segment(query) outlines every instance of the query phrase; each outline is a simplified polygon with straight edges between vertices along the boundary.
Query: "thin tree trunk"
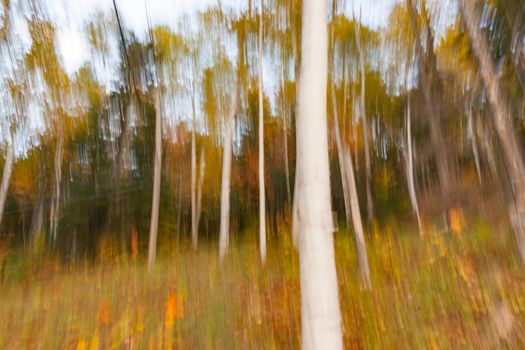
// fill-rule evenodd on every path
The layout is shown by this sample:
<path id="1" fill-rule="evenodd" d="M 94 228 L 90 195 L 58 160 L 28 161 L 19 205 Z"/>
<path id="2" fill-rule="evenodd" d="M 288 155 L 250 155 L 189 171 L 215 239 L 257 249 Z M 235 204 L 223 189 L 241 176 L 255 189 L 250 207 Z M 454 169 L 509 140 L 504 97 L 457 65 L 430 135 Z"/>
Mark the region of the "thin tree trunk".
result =
<path id="1" fill-rule="evenodd" d="M 337 150 L 340 173 L 343 192 L 345 211 L 345 215 L 347 225 L 350 226 L 351 220 L 350 204 L 349 200 L 348 185 L 345 170 L 344 164 L 343 149 L 337 111 L 337 101 L 335 93 L 334 79 L 332 76 L 331 88 L 333 119 L 333 124 Z"/>
<path id="2" fill-rule="evenodd" d="M 482 183 L 481 169 L 480 164 L 479 153 L 476 134 L 474 128 L 473 123 L 472 106 L 469 104 L 467 111 L 467 136 L 470 141 L 475 162 L 476 169 L 478 177 L 479 182 Z"/>
<path id="3" fill-rule="evenodd" d="M 196 224 L 197 232 L 198 232 L 201 214 L 202 204 L 202 191 L 204 179 L 205 165 L 205 151 L 204 144 L 201 148 L 200 160 L 199 173 L 199 179 L 197 188 L 197 192 L 196 219 Z M 198 234 L 197 236 L 197 244 L 198 242 Z"/>
<path id="4" fill-rule="evenodd" d="M 196 153 L 195 126 L 196 120 L 195 101 L 193 96 L 192 103 L 192 122 L 191 145 L 191 221 L 192 243 L 192 247 L 195 251 L 197 249 L 198 241 L 197 215 L 196 206 Z"/>
<path id="5" fill-rule="evenodd" d="M 420 235 L 422 232 L 422 225 L 420 215 L 416 189 L 415 185 L 414 174 L 413 155 L 413 151 L 411 131 L 411 121 L 410 98 L 410 94 L 408 94 L 407 107 L 406 113 L 407 155 L 407 174 L 409 193 L 412 206 L 417 218 Z"/>
<path id="6" fill-rule="evenodd" d="M 297 212 L 298 208 L 297 204 L 298 196 L 297 198 L 298 182 L 299 172 L 301 167 L 300 165 L 300 161 L 297 156 L 297 149 L 296 152 L 296 163 L 294 177 L 294 189 L 293 193 L 292 214 L 292 240 L 294 247 L 299 248 L 299 241 L 298 214 Z M 295 64 L 294 68 L 295 72 L 296 94 L 296 114 L 295 112 L 296 120 L 296 139 L 297 137 L 297 123 L 298 113 L 299 99 L 300 77 L 300 51 L 299 49 L 300 35 L 295 35 L 295 40 L 292 40 L 292 49 L 294 54 L 295 60 Z"/>
<path id="7" fill-rule="evenodd" d="M 328 47 L 327 38 L 327 0 L 304 0 L 303 4 L 301 77 L 300 82 L 297 126 L 298 190 L 299 194 L 296 196 L 298 217 L 300 261 L 302 349 L 343 349 L 337 278 L 335 264 L 333 240 L 333 225 L 331 207 L 326 112 L 326 96 Z"/>
<path id="8" fill-rule="evenodd" d="M 229 244 L 229 232 L 230 210 L 230 191 L 231 169 L 232 148 L 233 138 L 233 132 L 235 124 L 235 117 L 237 112 L 240 89 L 240 77 L 237 77 L 235 89 L 232 98 L 230 108 L 226 117 L 225 124 L 225 133 L 224 137 L 221 188 L 220 228 L 219 241 L 219 256 L 221 261 L 223 260 L 228 250 Z"/>
<path id="9" fill-rule="evenodd" d="M 288 140 L 287 121 L 287 117 L 285 95 L 285 89 L 284 72 L 282 67 L 281 72 L 281 78 L 282 100 L 282 108 L 283 130 L 283 149 L 284 157 L 286 188 L 288 206 L 291 204 L 291 200 L 290 177 L 289 168 L 288 145 Z"/>
<path id="10" fill-rule="evenodd" d="M 335 64 L 335 33 L 332 27 L 331 34 L 332 60 L 331 61 L 331 78 L 330 83 L 332 103 L 333 122 L 338 158 L 344 202 L 345 216 L 346 222 L 349 227 L 351 219 L 349 200 L 348 187 L 346 179 L 345 168 L 343 164 L 343 154 L 341 137 L 338 114 L 338 105 L 335 86 L 335 72 L 334 68 Z M 345 55 L 343 55 L 343 76 L 342 80 L 344 95 L 346 94 L 345 71 Z M 332 1 L 332 18 L 335 18 L 336 14 L 336 1 Z M 344 100 L 343 105 L 343 118 L 346 118 L 346 96 L 342 96 Z"/>
<path id="11" fill-rule="evenodd" d="M 258 93 L 259 111 L 259 123 L 258 146 L 259 186 L 259 215 L 260 251 L 261 261 L 264 266 L 266 259 L 266 225 L 265 190 L 264 154 L 264 122 L 263 89 L 263 27 L 264 5 L 264 0 L 261 0 L 261 12 L 259 20 L 259 40 L 258 44 L 259 54 L 259 89 Z"/>
<path id="12" fill-rule="evenodd" d="M 8 190 L 10 181 L 15 157 L 14 152 L 14 142 L 12 137 L 8 144 L 5 159 L 2 178 L 0 186 L 0 226 L 3 218 L 3 214 L 7 197 Z"/>
<path id="13" fill-rule="evenodd" d="M 51 204 L 50 215 L 50 231 L 54 245 L 56 242 L 59 216 L 61 188 L 62 168 L 63 142 L 63 138 L 64 138 L 62 129 L 60 128 L 58 132 L 58 138 L 55 152 L 54 163 L 54 190 Z"/>
<path id="14" fill-rule="evenodd" d="M 480 17 L 472 0 L 460 0 L 462 15 L 471 40 L 471 45 L 480 65 L 480 71 L 487 93 L 490 104 L 493 111 L 492 116 L 498 137 L 502 147 L 513 192 L 513 202 L 510 206 L 510 216 L 514 231 L 521 259 L 525 264 L 525 166 L 522 153 L 517 136 L 514 131 L 511 112 L 508 105 L 506 96 L 498 81 L 488 45 L 479 26 L 480 21 Z"/>
<path id="15" fill-rule="evenodd" d="M 161 112 L 160 91 L 157 91 L 155 95 L 156 110 L 155 125 L 155 144 L 154 167 L 154 172 L 153 191 L 149 238 L 148 255 L 148 271 L 151 271 L 155 263 L 156 257 L 156 250 L 158 230 L 159 215 L 160 197 L 162 150 Z"/>
<path id="16" fill-rule="evenodd" d="M 365 91 L 365 83 L 366 85 L 365 76 L 364 51 L 362 46 L 360 30 L 360 25 L 355 25 L 356 31 L 355 29 L 356 40 L 359 56 L 361 80 L 360 112 L 362 117 L 364 150 L 365 152 L 365 168 L 367 205 L 367 215 L 369 227 L 370 227 L 374 219 L 374 210 L 371 186 L 371 168 L 370 149 L 368 137 L 368 124 L 366 114 Z"/>
<path id="17" fill-rule="evenodd" d="M 345 172 L 347 177 L 346 181 L 348 182 L 350 203 L 355 240 L 358 259 L 358 265 L 359 275 L 364 289 L 371 289 L 370 271 L 367 254 L 366 245 L 361 217 L 358 197 L 353 166 L 351 151 L 349 146 L 343 146 Z"/>

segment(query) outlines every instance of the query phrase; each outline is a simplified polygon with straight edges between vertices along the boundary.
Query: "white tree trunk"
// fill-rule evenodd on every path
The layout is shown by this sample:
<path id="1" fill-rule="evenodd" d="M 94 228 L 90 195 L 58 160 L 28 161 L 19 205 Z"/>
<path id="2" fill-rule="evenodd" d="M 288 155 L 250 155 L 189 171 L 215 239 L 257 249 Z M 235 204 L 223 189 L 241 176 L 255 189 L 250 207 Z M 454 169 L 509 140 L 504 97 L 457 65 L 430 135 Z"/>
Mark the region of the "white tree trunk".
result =
<path id="1" fill-rule="evenodd" d="M 347 179 L 343 159 L 343 149 L 337 111 L 337 100 L 335 94 L 335 89 L 333 81 L 334 78 L 332 78 L 331 90 L 333 109 L 333 120 L 335 138 L 339 164 L 342 187 L 344 199 L 345 212 L 347 225 L 350 225 L 351 219 L 349 197 Z"/>
<path id="2" fill-rule="evenodd" d="M 510 216 L 521 259 L 525 264 L 525 166 L 522 153 L 517 136 L 514 131 L 512 117 L 504 92 L 497 79 L 495 68 L 490 55 L 489 47 L 480 28 L 480 16 L 476 9 L 474 0 L 460 0 L 461 10 L 470 38 L 473 50 L 479 61 L 481 74 L 487 93 L 490 104 L 493 111 L 492 116 L 497 134 L 502 147 L 513 192 L 513 202 L 510 206 Z"/>
<path id="3" fill-rule="evenodd" d="M 149 238 L 148 255 L 148 271 L 151 271 L 155 263 L 156 257 L 156 250 L 158 230 L 159 214 L 160 196 L 162 151 L 161 108 L 160 95 L 160 91 L 157 91 L 155 95 L 156 110 L 155 125 L 155 144 L 154 167 L 154 172 L 153 191 Z"/>
<path id="4" fill-rule="evenodd" d="M 347 178 L 351 211 L 354 230 L 354 236 L 356 244 L 356 248 L 358 259 L 358 263 L 359 275 L 364 289 L 371 289 L 371 285 L 370 272 L 367 254 L 366 245 L 361 217 L 358 197 L 353 166 L 351 151 L 350 146 L 343 146 L 343 154 L 345 171 Z"/>
<path id="5" fill-rule="evenodd" d="M 406 118 L 407 150 L 407 174 L 409 193 L 412 206 L 417 218 L 420 233 L 422 233 L 422 226 L 419 209 L 416 190 L 415 185 L 414 177 L 413 152 L 411 130 L 411 124 L 410 95 L 409 94 L 407 105 Z"/>
<path id="6" fill-rule="evenodd" d="M 473 124 L 472 108 L 470 103 L 467 110 L 467 136 L 470 141 L 473 153 L 477 173 L 479 182 L 482 183 L 481 169 L 479 156 L 479 152 L 476 135 Z"/>
<path id="7" fill-rule="evenodd" d="M 7 197 L 8 190 L 11 177 L 14 160 L 15 156 L 14 155 L 14 145 L 12 137 L 7 146 L 7 150 L 6 154 L 2 178 L 0 186 L 0 226 L 3 218 L 3 214 Z"/>
<path id="8" fill-rule="evenodd" d="M 55 152 L 54 163 L 54 185 L 53 190 L 54 190 L 51 204 L 50 213 L 50 232 L 53 240 L 53 244 L 56 244 L 58 226 L 60 205 L 61 186 L 62 168 L 63 142 L 63 138 L 64 138 L 62 129 L 60 128 L 58 132 L 58 138 Z"/>
<path id="9" fill-rule="evenodd" d="M 342 349 L 342 334 L 334 251 L 327 135 L 326 102 L 328 44 L 327 31 L 327 0 L 304 0 L 302 16 L 302 44 L 297 127 L 297 153 L 298 161 L 297 204 L 298 227 L 300 233 L 299 240 L 300 260 L 302 349 Z"/>
<path id="10" fill-rule="evenodd" d="M 197 190 L 197 198 L 196 213 L 197 213 L 196 224 L 197 232 L 199 228 L 199 226 L 202 206 L 202 190 L 204 178 L 205 166 L 205 151 L 204 144 L 201 149 L 200 159 L 199 174 L 199 178 Z M 198 242 L 198 235 L 197 237 L 197 244 Z"/>
<path id="11" fill-rule="evenodd" d="M 359 56 L 361 78 L 361 86 L 360 107 L 363 129 L 363 137 L 365 156 L 365 168 L 367 205 L 367 215 L 369 224 L 371 224 L 374 218 L 374 211 L 371 187 L 371 168 L 370 149 L 368 137 L 368 126 L 366 114 L 365 91 L 365 74 L 364 53 L 361 40 L 360 29 L 360 25 L 356 24 L 355 29 L 356 40 Z"/>
<path id="12" fill-rule="evenodd" d="M 265 183 L 264 160 L 264 122 L 263 89 L 263 27 L 264 5 L 264 0 L 261 0 L 261 12 L 259 20 L 259 40 L 258 44 L 259 54 L 259 89 L 258 93 L 259 115 L 258 153 L 259 181 L 259 209 L 260 251 L 261 261 L 264 266 L 266 259 L 266 221 L 265 198 Z"/>
<path id="13" fill-rule="evenodd" d="M 223 260 L 228 250 L 229 242 L 230 201 L 230 192 L 231 164 L 232 152 L 233 132 L 235 124 L 235 116 L 237 112 L 238 103 L 240 91 L 240 82 L 238 77 L 237 80 L 235 90 L 233 94 L 230 108 L 225 121 L 225 133 L 224 137 L 221 188 L 220 228 L 219 241 L 219 256 L 221 261 Z"/>
<path id="14" fill-rule="evenodd" d="M 197 215 L 196 206 L 196 151 L 195 128 L 196 119 L 195 102 L 193 97 L 192 102 L 192 122 L 191 145 L 191 221 L 192 243 L 192 247 L 195 251 L 197 249 L 198 241 Z"/>

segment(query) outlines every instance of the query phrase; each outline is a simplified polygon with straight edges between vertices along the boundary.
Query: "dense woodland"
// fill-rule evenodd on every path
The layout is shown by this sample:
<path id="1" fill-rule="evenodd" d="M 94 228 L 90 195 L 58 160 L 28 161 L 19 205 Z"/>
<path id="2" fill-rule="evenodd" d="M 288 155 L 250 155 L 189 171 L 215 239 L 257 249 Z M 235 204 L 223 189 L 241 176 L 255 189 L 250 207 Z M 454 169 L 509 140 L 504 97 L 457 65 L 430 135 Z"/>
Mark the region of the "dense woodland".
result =
<path id="1" fill-rule="evenodd" d="M 228 7 L 220 2 L 192 16 L 185 16 L 174 26 L 156 25 L 149 17 L 147 0 L 143 21 L 148 21 L 148 33 L 135 33 L 120 16 L 124 1 L 111 2 L 111 11 L 100 12 L 83 25 L 90 58 L 74 73 L 67 72 L 57 45 L 58 28 L 47 0 L 3 0 L 0 13 L 0 278 L 4 285 L 69 266 L 128 266 L 132 261 L 140 265 L 134 273 L 151 276 L 172 264 L 177 265 L 177 282 L 183 270 L 230 271 L 247 294 L 240 297 L 239 310 L 255 308 L 273 336 L 270 344 L 256 328 L 232 335 L 215 330 L 207 337 L 190 333 L 191 326 L 177 326 L 174 339 L 162 333 L 162 344 L 150 339 L 121 340 L 121 336 L 99 328 L 96 342 L 103 348 L 111 345 L 194 348 L 298 347 L 300 338 L 304 348 L 392 346 L 452 348 L 459 346 L 490 348 L 503 341 L 513 346 L 525 345 L 518 321 L 525 317 L 525 6 L 518 0 L 400 0 L 389 9 L 388 21 L 380 26 L 366 25 L 359 12 L 352 10 L 351 0 L 248 0 L 244 7 Z M 391 285 L 410 277 L 409 265 L 435 258 L 444 270 L 423 272 L 436 278 L 414 293 L 448 293 L 444 300 L 471 300 L 466 309 L 479 307 L 484 285 L 510 284 L 496 292 L 494 308 L 484 305 L 497 335 L 489 339 L 472 310 L 459 335 L 418 336 L 439 325 L 406 334 L 392 325 L 403 321 L 387 315 L 388 306 L 378 301 L 394 297 Z M 429 305 L 439 302 L 422 303 L 424 311 L 393 300 L 397 314 L 439 313 Z M 202 274 L 182 289 L 196 294 L 207 288 Z M 445 277 L 449 267 L 471 290 L 466 295 L 458 281 L 449 285 Z M 161 307 L 175 308 L 175 291 L 159 297 Z M 43 347 L 71 346 L 81 341 L 70 334 L 69 344 L 60 343 L 59 336 Z M 184 317 L 163 314 L 161 329 Z M 358 311 L 357 301 L 369 297 L 377 301 Z M 279 275 L 279 265 L 286 281 L 268 283 L 269 276 Z M 425 321 L 410 318 L 404 326 L 413 329 Z M 251 261 L 244 275 L 232 266 Z M 314 320 L 337 309 L 335 318 Z M 275 304 L 278 310 L 266 315 L 259 313 Z M 323 332 L 323 325 L 334 321 L 338 326 Z M 14 344 L 0 337 L 0 348 Z M 175 288 L 172 281 L 160 288 L 165 291 Z M 308 306 L 322 304 L 308 316 Z M 61 284 L 74 289 L 71 278 Z M 369 321 L 379 314 L 387 321 Z M 29 339 L 15 345 L 31 347 Z M 250 285 L 259 285 L 251 298 Z M 111 300 L 125 298 L 116 291 Z"/>

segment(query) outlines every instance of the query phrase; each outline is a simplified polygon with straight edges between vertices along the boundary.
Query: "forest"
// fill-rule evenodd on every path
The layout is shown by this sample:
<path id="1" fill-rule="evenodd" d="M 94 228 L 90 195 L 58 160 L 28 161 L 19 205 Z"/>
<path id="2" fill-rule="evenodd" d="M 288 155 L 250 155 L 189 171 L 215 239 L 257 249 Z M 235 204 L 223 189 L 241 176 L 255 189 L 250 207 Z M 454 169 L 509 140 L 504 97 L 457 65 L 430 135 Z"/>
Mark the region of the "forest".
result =
<path id="1" fill-rule="evenodd" d="M 466 349 L 525 348 L 525 4 L 520 0 L 168 0 L 70 0 L 1 0 L 0 13 L 0 349 Z"/>

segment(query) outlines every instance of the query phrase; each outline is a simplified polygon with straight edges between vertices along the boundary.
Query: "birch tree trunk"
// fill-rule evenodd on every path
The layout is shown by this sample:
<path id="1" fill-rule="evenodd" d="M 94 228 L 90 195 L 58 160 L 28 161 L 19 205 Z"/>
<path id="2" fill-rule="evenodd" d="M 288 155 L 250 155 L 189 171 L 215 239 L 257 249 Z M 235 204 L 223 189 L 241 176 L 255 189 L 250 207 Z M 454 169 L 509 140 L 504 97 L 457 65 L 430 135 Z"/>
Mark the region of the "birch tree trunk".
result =
<path id="1" fill-rule="evenodd" d="M 470 141 L 472 150 L 474 156 L 475 164 L 479 182 L 482 183 L 481 169 L 479 155 L 479 151 L 477 141 L 476 133 L 474 129 L 473 122 L 472 107 L 470 103 L 467 110 L 467 136 Z"/>
<path id="2" fill-rule="evenodd" d="M 192 121 L 191 144 L 191 221 L 192 243 L 192 247 L 195 251 L 197 249 L 198 241 L 197 215 L 196 206 L 196 151 L 195 128 L 196 119 L 195 102 L 193 95 L 192 102 Z"/>
<path id="3" fill-rule="evenodd" d="M 369 290 L 371 287 L 370 271 L 366 249 L 366 245 L 361 217 L 358 197 L 355 179 L 355 176 L 350 146 L 343 146 L 345 172 L 347 176 L 347 180 L 349 189 L 349 195 L 352 219 L 354 230 L 354 236 L 356 244 L 356 248 L 358 259 L 358 266 L 359 274 L 363 288 Z"/>
<path id="4" fill-rule="evenodd" d="M 492 116 L 498 137 L 502 147 L 513 192 L 513 201 L 510 205 L 510 217 L 522 262 L 525 263 L 525 166 L 522 153 L 517 136 L 514 131 L 511 112 L 504 91 L 498 82 L 495 69 L 487 43 L 480 28 L 480 17 L 473 0 L 460 0 L 461 12 L 469 34 L 472 48 L 479 61 L 481 74 L 492 110 Z"/>
<path id="5" fill-rule="evenodd" d="M 261 0 L 261 12 L 259 20 L 259 40 L 258 44 L 259 54 L 259 89 L 258 93 L 259 115 L 258 151 L 259 181 L 259 211 L 260 249 L 261 261 L 264 266 L 266 259 L 266 222 L 265 199 L 265 183 L 264 160 L 264 117 L 263 94 L 263 27 L 264 5 L 264 0 Z"/>
<path id="6" fill-rule="evenodd" d="M 205 166 L 205 149 L 203 145 L 201 148 L 200 158 L 199 175 L 199 179 L 197 189 L 197 193 L 196 216 L 196 226 L 198 232 L 199 226 L 202 206 L 202 190 L 204 178 Z M 198 234 L 197 236 L 197 244 L 198 242 Z"/>
<path id="7" fill-rule="evenodd" d="M 155 144 L 154 167 L 154 172 L 153 191 L 149 238 L 148 253 L 148 271 L 151 271 L 155 263 L 156 257 L 156 250 L 158 230 L 160 196 L 162 151 L 161 112 L 160 91 L 157 91 L 155 95 L 156 110 L 155 123 Z"/>
<path id="8" fill-rule="evenodd" d="M 290 205 L 292 201 L 291 197 L 290 180 L 289 166 L 288 147 L 288 141 L 287 118 L 287 113 L 285 97 L 285 89 L 284 72 L 282 67 L 281 72 L 281 78 L 282 100 L 282 108 L 283 130 L 283 143 L 284 147 L 283 149 L 284 157 L 286 190 L 288 205 Z"/>
<path id="9" fill-rule="evenodd" d="M 343 154 L 338 114 L 338 105 L 335 86 L 335 69 L 334 71 L 335 63 L 335 32 L 332 27 L 331 34 L 332 57 L 330 66 L 331 68 L 331 76 L 330 85 L 332 102 L 333 124 L 340 172 L 344 203 L 345 215 L 346 222 L 349 228 L 351 220 L 349 200 L 348 189 L 346 178 L 345 169 L 343 163 Z M 346 118 L 346 90 L 345 61 L 346 55 L 343 54 L 343 75 L 342 79 L 343 89 L 343 118 Z M 335 18 L 336 14 L 336 1 L 332 1 L 332 18 Z"/>
<path id="10" fill-rule="evenodd" d="M 369 225 L 370 227 L 374 217 L 374 210 L 371 186 L 371 168 L 370 149 L 368 137 L 368 126 L 366 114 L 365 91 L 365 75 L 364 54 L 361 40 L 360 25 L 355 25 L 356 31 L 355 29 L 356 41 L 358 50 L 360 67 L 361 81 L 360 111 L 362 117 L 364 150 L 365 152 L 365 168 L 367 204 L 367 216 Z"/>
<path id="11" fill-rule="evenodd" d="M 411 119 L 410 98 L 410 94 L 408 94 L 407 106 L 406 115 L 406 126 L 407 148 L 407 174 L 409 193 L 412 206 L 417 218 L 420 235 L 422 232 L 422 225 L 420 215 L 416 189 L 415 186 L 414 174 L 413 155 L 413 151 L 411 131 Z"/>
<path id="12" fill-rule="evenodd" d="M 50 214 L 50 231 L 54 245 L 56 242 L 59 217 L 60 202 L 61 188 L 62 166 L 63 144 L 63 138 L 64 138 L 62 129 L 60 128 L 58 132 L 58 138 L 55 152 L 54 163 L 54 180 L 53 195 L 51 203 Z"/>
<path id="13" fill-rule="evenodd" d="M 7 149 L 3 171 L 2 179 L 0 185 L 0 227 L 3 218 L 3 214 L 7 197 L 8 190 L 11 177 L 14 160 L 15 156 L 14 155 L 14 142 L 12 136 L 11 139 L 7 146 Z"/>
<path id="14" fill-rule="evenodd" d="M 297 140 L 298 176 L 297 189 L 299 193 L 296 198 L 299 235 L 301 298 L 302 349 L 342 349 L 342 340 L 341 317 L 339 306 L 337 278 L 335 264 L 333 240 L 333 227 L 331 207 L 326 112 L 327 62 L 328 57 L 327 0 L 304 0 L 302 13 L 301 76 L 299 88 L 299 97 L 297 127 Z"/>
<path id="15" fill-rule="evenodd" d="M 333 122 L 338 158 L 341 180 L 343 192 L 345 211 L 345 215 L 347 225 L 350 226 L 351 220 L 350 206 L 348 189 L 348 185 L 347 178 L 344 165 L 343 149 L 337 111 L 337 101 L 335 93 L 334 79 L 332 76 L 331 88 L 331 92 L 333 109 Z"/>
<path id="16" fill-rule="evenodd" d="M 298 216 L 297 212 L 298 208 L 297 204 L 298 198 L 297 192 L 298 188 L 298 180 L 300 168 L 300 160 L 297 156 L 297 149 L 296 151 L 296 162 L 294 178 L 294 187 L 292 209 L 292 239 L 294 247 L 297 248 L 299 247 L 299 229 Z M 295 63 L 294 69 L 295 73 L 296 93 L 296 114 L 295 112 L 296 120 L 296 140 L 297 138 L 297 125 L 298 113 L 299 99 L 300 77 L 300 69 L 301 61 L 299 46 L 300 39 L 300 35 L 295 35 L 295 40 L 292 40 L 292 48 L 295 59 Z M 296 32 L 294 29 L 294 35 Z"/>
<path id="17" fill-rule="evenodd" d="M 229 232 L 230 210 L 230 192 L 231 164 L 232 152 L 233 132 L 235 124 L 235 116 L 237 112 L 240 89 L 240 79 L 238 76 L 237 79 L 235 89 L 232 98 L 230 108 L 226 117 L 225 124 L 225 133 L 224 137 L 222 170 L 221 189 L 220 229 L 219 240 L 219 256 L 221 261 L 223 260 L 228 250 L 229 244 Z"/>

